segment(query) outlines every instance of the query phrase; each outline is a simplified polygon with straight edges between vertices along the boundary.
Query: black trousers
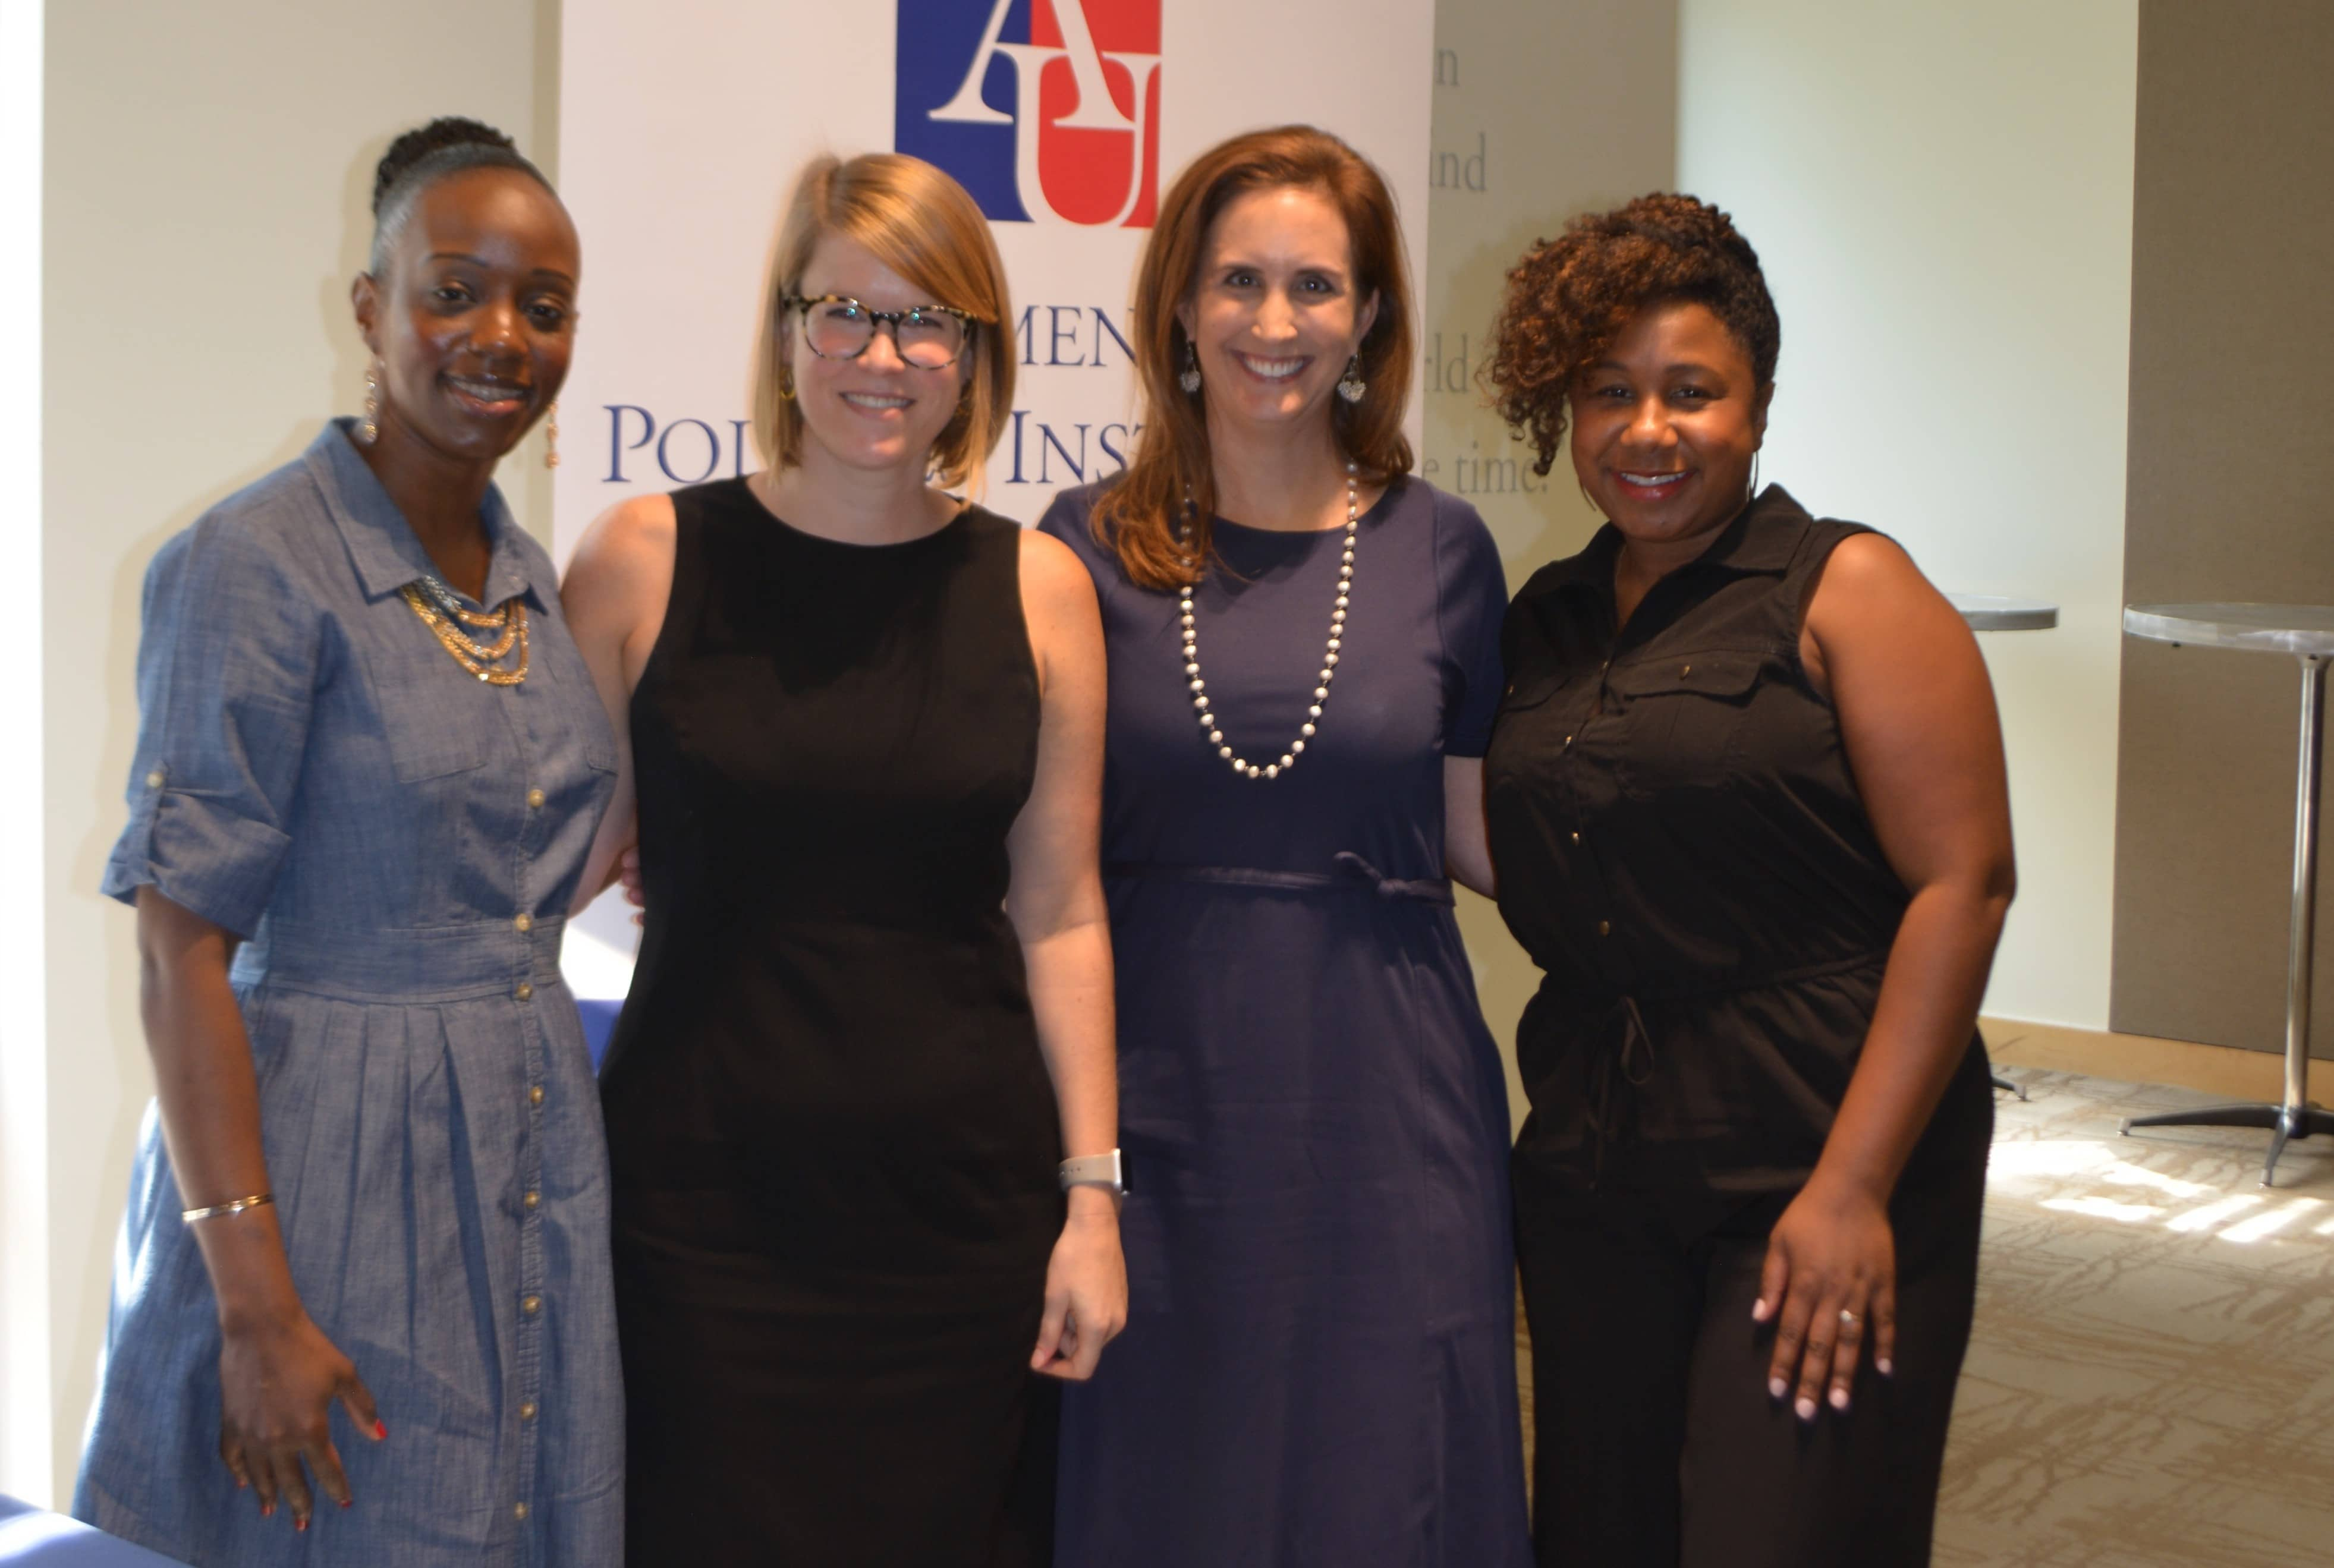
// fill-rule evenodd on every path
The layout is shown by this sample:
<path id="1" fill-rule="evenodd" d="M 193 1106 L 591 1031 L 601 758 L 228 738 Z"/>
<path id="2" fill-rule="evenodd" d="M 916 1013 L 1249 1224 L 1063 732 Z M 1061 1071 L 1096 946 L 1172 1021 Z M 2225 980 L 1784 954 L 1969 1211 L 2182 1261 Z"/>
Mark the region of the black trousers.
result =
<path id="1" fill-rule="evenodd" d="M 1532 1337 L 1535 1397 L 1535 1545 L 1540 1568 L 1915 1568 L 1929 1562 L 1937 1488 L 1956 1382 L 1972 1326 L 1987 1139 L 1955 1138 L 1957 1147 L 1908 1172 L 1892 1204 L 1897 1268 L 1898 1329 L 1893 1377 L 1860 1365 L 1847 1416 L 1825 1408 L 1808 1424 L 1766 1391 L 1773 1329 L 1751 1322 L 1769 1231 L 1792 1195 L 1757 1200 L 1696 1233 L 1682 1233 L 1677 1207 L 1606 1179 L 1593 1190 L 1518 1153 L 1515 1188 L 1523 1288 Z"/>

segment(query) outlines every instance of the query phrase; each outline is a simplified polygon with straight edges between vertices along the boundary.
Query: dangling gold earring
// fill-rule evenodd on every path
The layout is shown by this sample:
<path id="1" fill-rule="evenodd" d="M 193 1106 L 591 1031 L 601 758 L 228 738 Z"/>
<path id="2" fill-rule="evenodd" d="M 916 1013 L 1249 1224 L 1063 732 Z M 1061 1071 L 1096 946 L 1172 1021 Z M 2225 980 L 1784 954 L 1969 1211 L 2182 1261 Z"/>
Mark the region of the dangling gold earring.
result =
<path id="1" fill-rule="evenodd" d="M 377 440 L 379 433 L 378 419 L 381 406 L 380 378 L 382 368 L 377 357 L 365 371 L 366 393 L 361 417 L 354 428 L 353 438 L 360 446 L 369 447 Z"/>
<path id="2" fill-rule="evenodd" d="M 781 370 L 777 390 L 782 399 L 792 401 L 796 396 L 796 387 L 789 370 Z"/>
<path id="3" fill-rule="evenodd" d="M 545 445 L 544 465 L 546 469 L 555 469 L 559 466 L 560 458 L 557 447 L 559 430 L 557 404 L 555 399 L 546 409 Z"/>

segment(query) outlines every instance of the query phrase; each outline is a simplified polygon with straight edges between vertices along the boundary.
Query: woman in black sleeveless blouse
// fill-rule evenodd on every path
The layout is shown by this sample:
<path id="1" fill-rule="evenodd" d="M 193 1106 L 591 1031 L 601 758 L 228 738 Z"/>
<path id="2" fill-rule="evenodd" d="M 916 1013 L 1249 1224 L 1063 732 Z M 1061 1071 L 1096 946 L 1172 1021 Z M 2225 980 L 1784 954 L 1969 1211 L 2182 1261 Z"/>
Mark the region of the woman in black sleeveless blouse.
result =
<path id="1" fill-rule="evenodd" d="M 1110 953 L 1097 861 L 1104 680 L 1099 617 L 1089 577 L 1068 549 L 927 484 L 975 482 L 1012 406 L 1011 310 L 988 225 L 960 186 L 918 159 L 877 155 L 813 163 L 796 189 L 769 277 L 755 416 L 766 471 L 616 507 L 578 550 L 564 596 L 626 749 L 593 887 L 638 821 L 647 909 L 642 957 L 602 1077 L 613 1177 L 616 1292 L 627 1406 L 629 1561 L 979 1568 L 1046 1561 L 1054 1424 L 1036 1374 L 1083 1379 L 1125 1315 L 1114 1192 L 1069 1184 L 1115 1150 Z"/>
<path id="2" fill-rule="evenodd" d="M 1582 553 L 1536 573 L 1511 605 L 1504 640 L 1509 688 L 1486 764 L 1488 826 L 1503 915 L 1547 976 L 1519 1031 L 1519 1061 L 1533 1108 L 1515 1155 L 1519 1236 L 1537 1370 L 1537 1544 L 1541 1562 L 1613 1568 L 1890 1568 L 1926 1563 L 1944 1437 L 1970 1324 L 1992 1105 L 1975 1014 L 2014 882 L 2005 780 L 1992 696 L 1972 638 L 1897 546 L 1859 525 L 1815 521 L 1778 486 L 1752 495 L 1780 332 L 1755 255 L 1722 213 L 1686 197 L 1650 197 L 1573 225 L 1512 271 L 1489 372 L 1503 411 L 1549 467 L 1567 428 L 1582 486 L 1610 520 Z"/>

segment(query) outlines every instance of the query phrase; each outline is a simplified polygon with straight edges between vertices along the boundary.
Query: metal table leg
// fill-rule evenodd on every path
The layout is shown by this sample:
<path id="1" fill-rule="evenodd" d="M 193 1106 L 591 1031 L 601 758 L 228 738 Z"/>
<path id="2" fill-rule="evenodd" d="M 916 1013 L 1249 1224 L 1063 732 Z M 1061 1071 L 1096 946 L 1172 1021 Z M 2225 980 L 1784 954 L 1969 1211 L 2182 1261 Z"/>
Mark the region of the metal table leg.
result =
<path id="1" fill-rule="evenodd" d="M 2334 1136 L 2334 1115 L 2307 1100 L 2320 771 L 2320 740 L 2325 704 L 2325 659 L 2305 656 L 2301 659 L 2303 676 L 2296 813 L 2293 890 L 2291 918 L 2283 1097 L 2281 1104 L 2236 1104 L 2128 1119 L 2122 1124 L 2125 1134 L 2138 1126 L 2222 1126 L 2259 1128 L 2272 1131 L 2262 1186 L 2272 1186 L 2275 1165 L 2290 1141 L 2319 1134 Z"/>

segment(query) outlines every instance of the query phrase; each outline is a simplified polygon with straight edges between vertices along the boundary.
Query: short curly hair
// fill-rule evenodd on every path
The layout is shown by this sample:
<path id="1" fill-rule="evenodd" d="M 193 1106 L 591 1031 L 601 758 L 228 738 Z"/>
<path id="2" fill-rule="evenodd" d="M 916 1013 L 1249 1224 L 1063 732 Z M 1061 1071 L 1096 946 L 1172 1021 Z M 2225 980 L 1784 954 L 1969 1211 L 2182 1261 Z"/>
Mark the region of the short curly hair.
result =
<path id="1" fill-rule="evenodd" d="M 1536 473 L 1548 475 L 1566 433 L 1568 395 L 1577 377 L 1602 356 L 1634 319 L 1651 306 L 1694 302 L 1709 308 L 1750 356 L 1760 391 L 1772 387 L 1779 349 L 1780 324 L 1755 252 L 1725 212 L 1688 195 L 1655 192 L 1607 212 L 1573 218 L 1558 239 L 1538 241 L 1508 274 L 1506 290 L 1480 374 L 1495 408 L 1517 438 L 1537 449 Z"/>

